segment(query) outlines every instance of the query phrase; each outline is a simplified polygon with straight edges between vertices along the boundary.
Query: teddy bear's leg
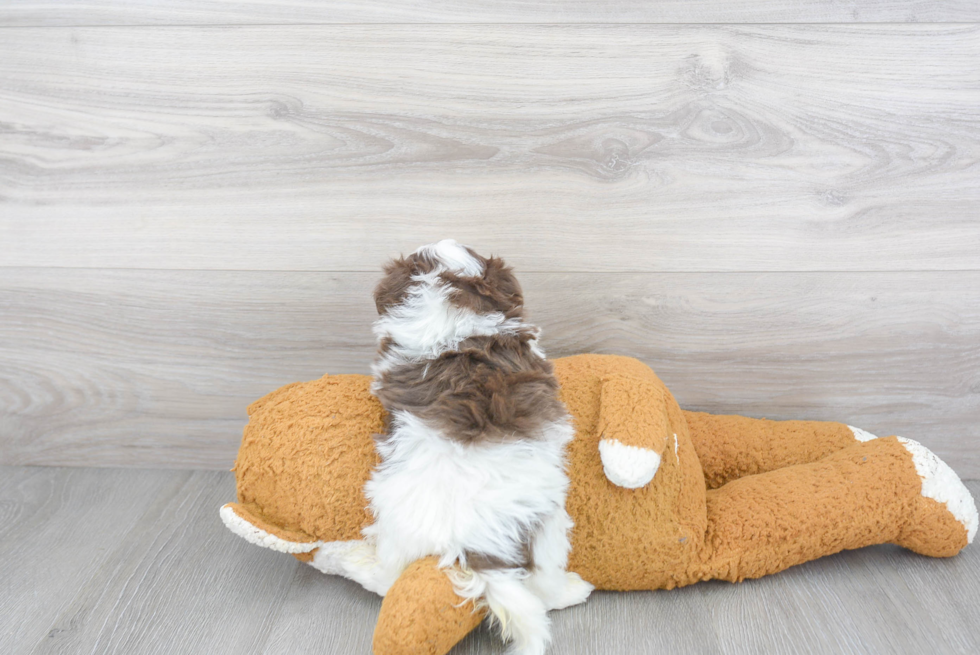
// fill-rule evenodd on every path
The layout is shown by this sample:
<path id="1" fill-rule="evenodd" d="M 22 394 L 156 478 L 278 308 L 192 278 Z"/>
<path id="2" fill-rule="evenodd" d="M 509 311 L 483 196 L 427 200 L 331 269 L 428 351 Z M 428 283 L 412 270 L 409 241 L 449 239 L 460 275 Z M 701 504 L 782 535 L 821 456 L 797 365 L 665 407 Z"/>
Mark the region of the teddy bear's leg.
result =
<path id="1" fill-rule="evenodd" d="M 776 421 L 729 415 L 713 415 L 705 413 L 684 411 L 692 441 L 702 466 L 708 488 L 717 488 L 732 480 L 789 466 L 812 462 L 874 436 L 841 423 L 813 421 Z"/>
<path id="2" fill-rule="evenodd" d="M 438 558 L 429 557 L 410 564 L 388 591 L 383 602 L 373 638 L 374 655 L 444 655 L 481 622 L 485 612 L 457 595 L 447 573 L 438 567 Z"/>
<path id="3" fill-rule="evenodd" d="M 969 492 L 952 470 L 919 443 L 890 436 L 857 443 L 812 463 L 782 468 L 767 473 L 740 478 L 707 493 L 708 524 L 703 555 L 704 568 L 697 573 L 700 579 L 717 578 L 736 581 L 777 572 L 790 566 L 844 550 L 891 542 L 928 556 L 952 556 L 969 543 L 977 530 L 977 511 Z"/>

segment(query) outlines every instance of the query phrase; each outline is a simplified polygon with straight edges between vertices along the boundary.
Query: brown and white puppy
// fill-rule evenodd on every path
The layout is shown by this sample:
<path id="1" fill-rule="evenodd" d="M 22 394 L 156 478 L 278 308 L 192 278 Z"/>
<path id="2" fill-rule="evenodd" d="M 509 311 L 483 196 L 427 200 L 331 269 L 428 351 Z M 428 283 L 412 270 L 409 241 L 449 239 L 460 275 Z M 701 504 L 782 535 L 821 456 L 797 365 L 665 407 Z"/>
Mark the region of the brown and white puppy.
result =
<path id="1" fill-rule="evenodd" d="M 515 653 L 542 654 L 551 637 L 546 611 L 585 601 L 593 587 L 566 569 L 571 521 L 564 508 L 568 482 L 565 472 L 564 447 L 574 434 L 551 368 L 537 344 L 538 329 L 524 322 L 522 290 L 511 269 L 496 257 L 485 258 L 449 239 L 388 263 L 374 296 L 380 317 L 373 327 L 379 342 L 373 390 L 390 415 L 387 433 L 377 439 L 381 462 L 364 489 L 376 521 L 364 532 L 376 551 L 382 594 L 408 564 L 427 555 L 439 555 L 443 566 L 459 565 L 451 574 L 458 593 L 488 607 Z"/>

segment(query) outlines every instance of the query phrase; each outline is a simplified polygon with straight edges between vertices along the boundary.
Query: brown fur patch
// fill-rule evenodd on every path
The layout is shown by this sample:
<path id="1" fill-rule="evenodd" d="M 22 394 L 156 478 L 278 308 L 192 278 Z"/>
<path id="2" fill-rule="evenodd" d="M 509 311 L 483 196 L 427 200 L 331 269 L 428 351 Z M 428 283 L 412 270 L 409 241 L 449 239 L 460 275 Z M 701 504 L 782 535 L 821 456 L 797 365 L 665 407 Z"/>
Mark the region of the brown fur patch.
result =
<path id="1" fill-rule="evenodd" d="M 521 318 L 523 314 L 523 294 L 522 289 L 511 268 L 504 263 L 502 259 L 496 257 L 484 258 L 470 251 L 472 255 L 484 264 L 484 274 L 480 276 L 463 276 L 450 272 L 441 273 L 440 278 L 455 289 L 450 296 L 450 302 L 458 307 L 469 309 L 479 314 L 485 314 L 493 312 L 500 312 L 507 318 Z"/>
<path id="2" fill-rule="evenodd" d="M 374 295 L 377 310 L 379 314 L 384 314 L 392 307 L 402 303 L 414 283 L 411 277 L 429 273 L 437 267 L 438 263 L 433 259 L 425 255 L 414 253 L 407 256 L 391 260 L 384 266 L 384 276 L 375 288 Z"/>
<path id="3" fill-rule="evenodd" d="M 533 353 L 529 344 L 533 334 L 529 333 L 473 337 L 461 342 L 458 351 L 446 352 L 434 360 L 398 366 L 382 374 L 377 396 L 389 412 L 400 410 L 408 411 L 442 430 L 447 437 L 465 443 L 481 440 L 505 441 L 531 437 L 547 423 L 558 420 L 567 414 L 558 397 L 558 386 L 551 364 Z"/>
<path id="4" fill-rule="evenodd" d="M 389 351 L 394 343 L 394 339 L 389 336 L 386 336 L 380 339 L 378 347 L 378 352 L 379 356 L 383 355 Z"/>
<path id="5" fill-rule="evenodd" d="M 533 535 L 529 532 L 522 534 L 520 542 L 521 548 L 519 561 L 510 561 L 498 556 L 474 551 L 465 551 L 466 563 L 469 568 L 479 570 L 522 568 L 528 571 L 533 571 L 534 567 L 533 550 Z"/>

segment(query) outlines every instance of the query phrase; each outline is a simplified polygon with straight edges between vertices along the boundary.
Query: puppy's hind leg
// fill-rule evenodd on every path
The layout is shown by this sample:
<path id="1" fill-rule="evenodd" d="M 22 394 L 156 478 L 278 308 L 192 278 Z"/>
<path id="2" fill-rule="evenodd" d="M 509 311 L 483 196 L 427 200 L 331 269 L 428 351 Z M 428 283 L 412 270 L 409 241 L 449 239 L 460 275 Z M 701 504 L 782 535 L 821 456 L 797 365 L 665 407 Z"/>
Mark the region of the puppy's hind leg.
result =
<path id="1" fill-rule="evenodd" d="M 543 600 L 548 609 L 561 609 L 584 602 L 594 588 L 577 574 L 566 570 L 568 552 L 570 547 L 568 535 L 573 523 L 566 510 L 562 508 L 544 522 L 535 534 L 533 544 L 533 570 L 527 581 L 528 587 Z"/>

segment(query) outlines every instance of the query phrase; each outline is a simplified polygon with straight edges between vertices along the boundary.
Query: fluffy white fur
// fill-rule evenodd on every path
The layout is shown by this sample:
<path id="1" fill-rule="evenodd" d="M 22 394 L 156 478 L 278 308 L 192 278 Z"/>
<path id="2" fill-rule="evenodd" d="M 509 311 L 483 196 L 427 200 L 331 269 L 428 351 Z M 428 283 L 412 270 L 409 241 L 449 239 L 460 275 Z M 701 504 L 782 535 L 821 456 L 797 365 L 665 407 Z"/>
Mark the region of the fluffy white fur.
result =
<path id="1" fill-rule="evenodd" d="M 377 520 L 365 530 L 365 535 L 377 539 L 378 558 L 392 569 L 395 576 L 411 562 L 431 554 L 440 554 L 443 567 L 461 559 L 465 562 L 463 550 L 492 554 L 512 561 L 521 560 L 520 535 L 534 529 L 536 517 L 563 509 L 568 481 L 563 469 L 563 448 L 574 434 L 567 423 L 551 424 L 541 440 L 519 440 L 502 444 L 462 444 L 442 436 L 409 412 L 395 412 L 391 419 L 391 437 L 377 445 L 383 462 L 364 488 Z"/>
<path id="2" fill-rule="evenodd" d="M 415 253 L 427 255 L 443 264 L 444 268 L 468 276 L 475 276 L 482 275 L 484 271 L 483 263 L 472 256 L 466 248 L 452 239 L 445 239 L 436 243 L 423 246 L 417 249 Z"/>
<path id="3" fill-rule="evenodd" d="M 599 444 L 600 456 L 607 479 L 615 485 L 625 488 L 637 488 L 645 486 L 654 478 L 661 462 L 660 454 L 648 449 L 625 445 L 614 439 L 602 439 Z"/>
<path id="4" fill-rule="evenodd" d="M 504 443 L 462 443 L 447 437 L 409 412 L 397 411 L 392 413 L 388 437 L 377 445 L 382 462 L 364 488 L 376 521 L 364 530 L 365 539 L 376 548 L 377 574 L 372 581 L 383 595 L 410 562 L 434 554 L 449 571 L 458 594 L 488 608 L 515 652 L 531 655 L 543 653 L 551 638 L 547 611 L 585 601 L 593 587 L 566 569 L 571 521 L 564 507 L 568 483 L 563 450 L 575 433 L 568 419 L 547 423 L 540 433 Z M 398 364 L 422 362 L 456 349 L 465 338 L 514 332 L 529 327 L 516 319 L 507 320 L 501 313 L 480 314 L 453 306 L 449 301 L 450 288 L 443 286 L 437 275 L 446 270 L 472 275 L 483 274 L 483 265 L 454 241 L 447 240 L 421 248 L 442 264 L 432 273 L 416 276 L 405 301 L 379 318 L 373 329 L 378 339 L 390 338 L 392 343 L 373 369 L 376 376 Z M 533 533 L 533 573 L 517 568 L 476 571 L 466 566 L 466 552 L 474 552 L 516 563 L 522 561 L 521 542 Z M 532 343 L 536 355 L 545 355 Z"/>
<path id="5" fill-rule="evenodd" d="M 374 545 L 362 540 L 321 542 L 310 565 L 324 573 L 343 576 L 359 584 L 369 591 L 384 596 L 390 585 L 377 558 Z"/>

